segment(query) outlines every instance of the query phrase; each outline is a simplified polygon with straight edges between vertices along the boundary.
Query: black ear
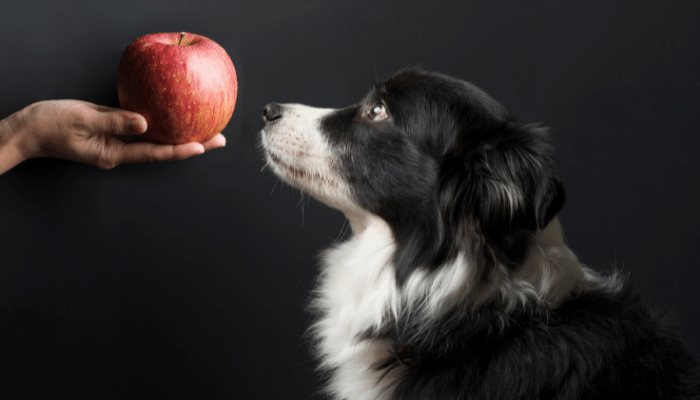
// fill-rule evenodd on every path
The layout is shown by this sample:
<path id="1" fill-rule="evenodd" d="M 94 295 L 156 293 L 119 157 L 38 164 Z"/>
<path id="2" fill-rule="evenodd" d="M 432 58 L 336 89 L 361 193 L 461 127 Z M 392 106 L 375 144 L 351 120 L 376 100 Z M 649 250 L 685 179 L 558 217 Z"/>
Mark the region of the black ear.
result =
<path id="1" fill-rule="evenodd" d="M 439 200 L 444 222 L 452 237 L 457 237 L 470 251 L 483 253 L 493 262 L 498 261 L 517 266 L 526 256 L 537 229 L 543 229 L 563 207 L 565 197 L 563 187 L 558 175 L 558 169 L 544 128 L 507 122 L 497 126 L 464 132 L 445 155 L 442 162 L 440 176 Z"/>

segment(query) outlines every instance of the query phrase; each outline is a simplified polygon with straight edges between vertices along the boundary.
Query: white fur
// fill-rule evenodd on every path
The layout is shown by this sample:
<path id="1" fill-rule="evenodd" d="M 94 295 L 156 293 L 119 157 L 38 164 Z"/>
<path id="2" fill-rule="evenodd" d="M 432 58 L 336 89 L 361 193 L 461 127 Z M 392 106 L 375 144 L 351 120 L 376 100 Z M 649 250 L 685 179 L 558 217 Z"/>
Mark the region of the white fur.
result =
<path id="1" fill-rule="evenodd" d="M 330 381 L 329 391 L 339 399 L 382 399 L 386 394 L 385 389 L 400 372 L 397 368 L 379 382 L 382 374 L 371 369 L 373 365 L 389 356 L 391 344 L 378 341 L 358 341 L 357 336 L 368 329 L 381 325 L 387 314 L 396 314 L 399 306 L 400 295 L 390 263 L 391 257 L 395 249 L 394 241 L 388 227 L 380 218 L 370 218 L 361 234 L 355 235 L 348 241 L 325 253 L 321 278 L 316 294 L 315 309 L 322 317 L 313 328 L 318 344 L 318 351 L 324 368 L 334 371 Z"/>
<path id="2" fill-rule="evenodd" d="M 296 104 L 279 105 L 283 108 L 284 117 L 279 121 L 268 125 L 262 130 L 261 135 L 267 163 L 279 177 L 291 185 L 305 191 L 331 207 L 341 209 L 349 209 L 355 206 L 349 199 L 349 192 L 346 184 L 337 174 L 334 166 L 335 158 L 328 143 L 320 133 L 320 120 L 334 110 L 317 108 Z"/>

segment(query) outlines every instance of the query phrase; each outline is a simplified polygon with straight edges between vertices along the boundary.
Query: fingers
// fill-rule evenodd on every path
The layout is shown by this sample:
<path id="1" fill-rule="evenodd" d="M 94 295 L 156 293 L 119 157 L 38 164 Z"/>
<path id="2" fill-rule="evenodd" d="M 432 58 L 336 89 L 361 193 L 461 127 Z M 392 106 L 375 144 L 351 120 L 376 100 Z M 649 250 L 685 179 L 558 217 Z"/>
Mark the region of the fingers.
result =
<path id="1" fill-rule="evenodd" d="M 145 133 L 148 127 L 147 122 L 144 117 L 139 114 L 133 112 L 92 104 L 89 107 L 98 112 L 93 121 L 93 128 L 98 132 L 103 134 L 120 135 L 137 135 Z M 217 148 L 226 146 L 226 138 L 220 133 L 211 139 L 202 143 L 206 151 Z"/>
<path id="2" fill-rule="evenodd" d="M 203 146 L 206 151 L 213 149 L 218 148 L 224 147 L 226 144 L 226 138 L 220 133 L 219 133 L 211 139 L 202 143 Z"/>
<path id="3" fill-rule="evenodd" d="M 165 161 L 183 160 L 195 155 L 203 154 L 205 150 L 203 145 L 195 142 L 178 145 L 165 145 L 143 142 L 138 143 L 124 144 L 117 149 L 113 154 L 114 161 L 113 164 L 144 162 Z"/>
<path id="4" fill-rule="evenodd" d="M 106 135 L 114 135 L 118 136 L 125 135 L 136 135 L 145 133 L 148 127 L 146 120 L 142 115 L 132 112 L 124 110 L 111 108 L 103 106 L 92 105 L 88 123 L 91 131 Z"/>
<path id="5" fill-rule="evenodd" d="M 183 160 L 203 153 L 208 150 L 224 147 L 226 143 L 225 137 L 220 133 L 211 139 L 203 143 L 189 143 L 177 145 L 166 145 L 146 142 L 126 143 L 120 140 L 106 140 L 103 152 L 98 164 L 108 169 L 120 164 L 125 163 Z M 106 137 L 112 136 L 137 135 L 145 133 L 148 127 L 145 118 L 141 115 L 133 112 L 92 104 L 88 104 L 89 111 L 86 123 L 91 131 L 102 134 Z"/>

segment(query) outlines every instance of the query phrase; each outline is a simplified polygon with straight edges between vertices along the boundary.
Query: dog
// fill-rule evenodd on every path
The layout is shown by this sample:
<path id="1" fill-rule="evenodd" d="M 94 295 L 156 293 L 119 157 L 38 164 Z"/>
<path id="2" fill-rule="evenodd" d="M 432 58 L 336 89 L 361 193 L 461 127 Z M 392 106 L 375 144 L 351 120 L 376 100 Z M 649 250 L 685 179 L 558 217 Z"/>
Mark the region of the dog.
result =
<path id="1" fill-rule="evenodd" d="M 322 269 L 311 307 L 317 318 L 310 331 L 321 369 L 327 373 L 326 391 L 334 399 L 700 399 L 700 363 L 690 349 L 677 338 L 667 316 L 647 308 L 619 273 L 604 276 L 581 264 L 565 242 L 558 216 L 566 197 L 546 129 L 536 124 L 520 124 L 502 105 L 473 84 L 421 68 L 407 68 L 378 83 L 361 102 L 342 109 L 322 109 L 296 104 L 268 104 L 263 108 L 261 142 L 266 164 L 281 180 L 345 214 L 352 231 L 350 238 L 323 253 Z"/>

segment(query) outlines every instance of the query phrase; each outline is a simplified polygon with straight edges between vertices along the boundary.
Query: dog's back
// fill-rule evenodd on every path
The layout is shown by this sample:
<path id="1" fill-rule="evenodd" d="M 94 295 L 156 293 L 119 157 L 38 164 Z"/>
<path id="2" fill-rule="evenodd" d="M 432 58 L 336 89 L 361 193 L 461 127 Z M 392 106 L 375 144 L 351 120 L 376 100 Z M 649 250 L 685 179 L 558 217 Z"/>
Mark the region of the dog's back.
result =
<path id="1" fill-rule="evenodd" d="M 637 296 L 624 289 L 614 293 L 598 290 L 588 291 L 563 303 L 560 307 L 549 311 L 524 310 L 520 312 L 505 314 L 486 308 L 445 321 L 448 326 L 441 327 L 444 337 L 429 343 L 421 343 L 402 351 L 402 356 L 410 362 L 391 397 L 395 399 L 700 399 L 700 366 L 687 347 L 679 340 L 666 318 L 653 315 Z"/>

